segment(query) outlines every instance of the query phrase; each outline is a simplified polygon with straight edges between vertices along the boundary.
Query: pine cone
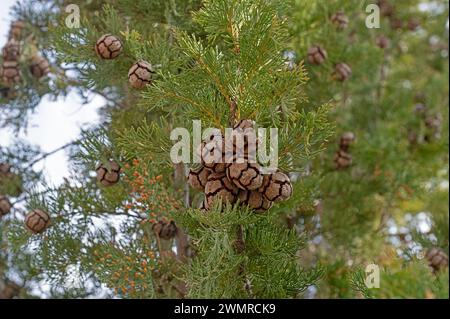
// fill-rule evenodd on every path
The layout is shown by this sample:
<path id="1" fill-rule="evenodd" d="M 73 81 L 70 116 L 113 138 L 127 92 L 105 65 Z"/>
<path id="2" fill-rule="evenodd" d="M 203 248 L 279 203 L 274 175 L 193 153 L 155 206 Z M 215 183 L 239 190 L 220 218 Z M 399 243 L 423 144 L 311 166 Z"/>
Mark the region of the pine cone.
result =
<path id="1" fill-rule="evenodd" d="M 248 119 L 244 119 L 237 121 L 233 127 L 234 130 L 240 129 L 243 130 L 247 129 L 254 128 L 255 124 L 256 124 L 255 121 Z"/>
<path id="2" fill-rule="evenodd" d="M 0 196 L 0 217 L 5 215 L 9 213 L 12 207 L 12 205 L 7 197 L 3 196 Z"/>
<path id="3" fill-rule="evenodd" d="M 390 47 L 390 40 L 387 36 L 381 35 L 376 38 L 376 43 L 378 47 L 382 49 L 386 49 Z"/>
<path id="4" fill-rule="evenodd" d="M 343 11 L 338 11 L 338 12 L 332 15 L 331 18 L 331 22 L 340 30 L 347 28 L 349 21 L 348 17 L 345 15 Z"/>
<path id="5" fill-rule="evenodd" d="M 210 175 L 210 170 L 204 167 L 205 166 L 201 166 L 197 168 L 191 168 L 189 172 L 188 178 L 188 182 L 191 187 L 200 191 L 204 191 L 208 176 Z"/>
<path id="6" fill-rule="evenodd" d="M 0 72 L 1 77 L 1 81 L 7 85 L 11 85 L 16 84 L 20 82 L 22 78 L 20 68 L 17 61 L 3 61 L 3 63 Z"/>
<path id="7" fill-rule="evenodd" d="M 432 142 L 432 141 L 440 139 L 441 135 L 441 119 L 439 115 L 434 115 L 427 117 L 425 120 L 425 125 L 427 128 L 427 132 L 424 137 L 425 142 Z"/>
<path id="8" fill-rule="evenodd" d="M 4 176 L 2 175 L 7 174 L 11 172 L 11 165 L 7 163 L 0 163 L 0 176 Z"/>
<path id="9" fill-rule="evenodd" d="M 408 129 L 408 140 L 411 145 L 416 145 L 418 142 L 418 134 L 414 131 L 410 129 L 409 131 Z"/>
<path id="10" fill-rule="evenodd" d="M 349 167 L 352 163 L 352 156 L 344 150 L 341 149 L 337 151 L 335 155 L 334 160 L 337 169 L 343 169 Z"/>
<path id="11" fill-rule="evenodd" d="M 378 5 L 380 9 L 380 13 L 384 16 L 389 17 L 393 15 L 395 10 L 394 9 L 393 5 L 387 0 L 379 0 L 378 3 Z"/>
<path id="12" fill-rule="evenodd" d="M 422 91 L 417 92 L 414 96 L 414 101 L 418 103 L 425 103 L 426 99 L 426 94 Z"/>
<path id="13" fill-rule="evenodd" d="M 50 222 L 50 216 L 44 211 L 40 209 L 36 209 L 31 211 L 26 215 L 25 220 L 25 225 L 28 230 L 35 234 L 41 233 L 49 226 Z"/>
<path id="14" fill-rule="evenodd" d="M 32 58 L 30 67 L 30 71 L 33 76 L 38 79 L 39 79 L 49 73 L 50 69 L 50 68 L 48 60 L 43 57 L 39 55 L 34 55 Z"/>
<path id="15" fill-rule="evenodd" d="M 407 29 L 410 31 L 415 31 L 420 25 L 420 21 L 413 17 L 409 19 L 407 23 Z"/>
<path id="16" fill-rule="evenodd" d="M 13 39 L 10 39 L 5 46 L 4 46 L 2 51 L 3 55 L 3 60 L 6 61 L 17 61 L 20 55 L 20 44 L 17 40 Z"/>
<path id="17" fill-rule="evenodd" d="M 425 124 L 427 128 L 434 129 L 439 129 L 441 126 L 441 120 L 439 115 L 432 115 L 434 116 L 430 116 L 425 119 Z"/>
<path id="18" fill-rule="evenodd" d="M 20 294 L 21 288 L 20 286 L 13 282 L 6 280 L 4 285 L 0 285 L 0 299 L 4 299 L 2 300 L 8 299 L 12 299 Z"/>
<path id="19" fill-rule="evenodd" d="M 349 148 L 351 144 L 353 144 L 356 138 L 353 132 L 346 132 L 344 133 L 343 133 L 340 139 L 339 146 L 341 150 L 347 151 Z"/>
<path id="20" fill-rule="evenodd" d="M 100 37 L 97 41 L 95 46 L 95 50 L 98 56 L 103 59 L 113 59 L 120 55 L 123 49 L 122 44 L 119 38 L 113 35 L 109 34 L 105 34 Z"/>
<path id="21" fill-rule="evenodd" d="M 206 209 L 211 208 L 217 200 L 221 200 L 223 204 L 230 203 L 232 204 L 235 203 L 238 192 L 238 188 L 227 178 L 225 173 L 211 173 L 208 177 L 207 183 L 205 187 L 205 205 Z"/>
<path id="22" fill-rule="evenodd" d="M 227 138 L 231 138 L 231 141 L 225 140 L 225 163 L 243 163 L 247 161 L 255 163 L 257 155 L 257 149 L 260 142 L 257 138 L 256 132 L 254 128 L 255 121 L 250 120 L 242 120 L 236 123 L 232 132 L 232 136 L 227 136 Z M 229 146 L 232 145 L 232 148 Z"/>
<path id="23" fill-rule="evenodd" d="M 234 183 L 234 185 L 243 190 L 255 190 L 262 186 L 263 180 L 263 175 L 261 175 L 259 167 L 256 163 L 251 163 L 247 161 L 243 163 L 233 163 L 228 166 L 226 170 L 227 178 Z"/>
<path id="24" fill-rule="evenodd" d="M 447 267 L 448 267 L 448 257 L 445 253 L 445 252 L 438 248 L 434 247 L 427 251 L 426 256 L 425 256 L 428 262 L 430 267 L 432 268 L 434 272 L 438 272 L 443 269 Z"/>
<path id="25" fill-rule="evenodd" d="M 335 79 L 342 82 L 348 79 L 352 73 L 350 66 L 345 63 L 338 63 L 335 67 L 335 71 L 334 75 Z"/>
<path id="26" fill-rule="evenodd" d="M 14 39 L 19 41 L 22 36 L 22 32 L 25 27 L 25 23 L 21 21 L 15 21 L 11 23 L 9 35 L 9 39 Z"/>
<path id="27" fill-rule="evenodd" d="M 414 111 L 415 113 L 420 115 L 423 116 L 427 113 L 427 110 L 426 106 L 422 103 L 416 103 L 414 106 Z"/>
<path id="28" fill-rule="evenodd" d="M 288 176 L 280 171 L 278 171 L 272 174 L 264 175 L 263 182 L 262 186 L 257 190 L 260 192 L 270 201 L 275 202 L 287 200 L 291 197 L 293 191 L 293 187 Z"/>
<path id="29" fill-rule="evenodd" d="M 169 240 L 175 237 L 176 236 L 177 228 L 173 220 L 169 221 L 160 220 L 152 226 L 152 228 L 154 232 L 158 237 L 162 239 Z"/>
<path id="30" fill-rule="evenodd" d="M 143 60 L 140 60 L 134 64 L 129 70 L 128 75 L 129 82 L 131 86 L 137 89 L 141 89 L 148 84 L 151 84 L 152 80 L 152 74 L 154 74 L 153 66 L 149 63 Z"/>
<path id="31" fill-rule="evenodd" d="M 205 141 L 200 144 L 197 151 L 199 152 L 202 163 L 204 167 L 215 173 L 224 173 L 226 168 L 225 157 L 225 141 L 221 136 L 213 134 Z"/>
<path id="32" fill-rule="evenodd" d="M 321 47 L 317 45 L 312 47 L 308 50 L 308 62 L 312 64 L 319 65 L 323 63 L 324 63 L 327 58 L 327 52 Z"/>
<path id="33" fill-rule="evenodd" d="M 253 209 L 257 212 L 262 212 L 266 211 L 272 207 L 273 206 L 273 202 L 267 199 L 267 197 L 262 193 L 257 191 L 239 190 L 238 197 L 239 202 Z"/>
<path id="34" fill-rule="evenodd" d="M 111 186 L 119 182 L 120 176 L 120 168 L 119 164 L 112 160 L 110 161 L 109 161 L 108 165 L 103 164 L 103 163 L 98 166 L 96 170 L 97 176 L 97 181 L 102 185 L 106 187 Z"/>
<path id="35" fill-rule="evenodd" d="M 403 20 L 402 20 L 399 18 L 391 18 L 390 21 L 391 28 L 395 30 L 402 29 L 403 27 Z"/>

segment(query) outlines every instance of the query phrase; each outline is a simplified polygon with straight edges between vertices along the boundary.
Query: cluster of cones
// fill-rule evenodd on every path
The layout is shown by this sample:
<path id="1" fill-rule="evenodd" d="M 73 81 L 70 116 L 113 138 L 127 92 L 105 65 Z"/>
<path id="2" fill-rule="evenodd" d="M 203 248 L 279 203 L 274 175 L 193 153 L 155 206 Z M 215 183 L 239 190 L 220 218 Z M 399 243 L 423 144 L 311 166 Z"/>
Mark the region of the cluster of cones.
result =
<path id="1" fill-rule="evenodd" d="M 310 64 L 315 65 L 320 65 L 324 63 L 328 57 L 327 51 L 321 46 L 316 44 L 309 48 L 307 55 L 307 60 Z M 351 67 L 347 63 L 342 62 L 334 64 L 334 71 L 332 75 L 333 79 L 342 82 L 347 80 L 351 76 L 352 72 Z M 349 20 L 343 11 L 339 11 L 335 13 L 329 18 L 331 22 L 338 30 L 342 31 L 348 27 Z"/>
<path id="2" fill-rule="evenodd" d="M 32 233 L 36 234 L 41 233 L 50 225 L 50 217 L 46 211 L 39 209 L 34 209 L 26 214 L 24 223 L 26 228 Z M 7 196 L 3 195 L 0 195 L 0 218 L 9 214 L 13 206 Z M 0 183 L 6 179 L 10 178 L 15 175 L 11 170 L 11 165 L 4 163 L 0 163 Z"/>
<path id="3" fill-rule="evenodd" d="M 434 273 L 436 273 L 448 267 L 449 262 L 447 254 L 442 250 L 440 248 L 434 247 L 426 251 L 425 257 L 428 262 L 429 266 L 432 268 Z"/>
<path id="4" fill-rule="evenodd" d="M 415 98 L 418 103 L 414 107 L 414 111 L 420 118 L 425 127 L 425 133 L 421 137 L 417 129 L 409 129 L 408 135 L 408 139 L 412 146 L 422 142 L 429 143 L 440 139 L 441 135 L 441 131 L 442 121 L 440 114 L 431 114 L 425 104 L 425 97 L 418 94 Z"/>
<path id="5" fill-rule="evenodd" d="M 386 0 L 378 0 L 378 7 L 379 5 L 381 15 L 388 18 L 391 28 L 396 29 L 394 30 L 405 29 L 411 31 L 416 31 L 420 25 L 420 21 L 415 17 L 411 17 L 406 21 L 399 16 L 394 4 L 394 1 Z"/>
<path id="6" fill-rule="evenodd" d="M 155 72 L 152 65 L 148 62 L 143 60 L 139 60 L 131 66 L 129 70 L 128 75 L 129 84 L 136 89 L 140 89 L 144 88 L 147 84 L 151 84 L 153 80 L 153 75 Z M 95 50 L 98 56 L 103 59 L 115 59 L 121 54 L 123 50 L 123 46 L 121 40 L 117 36 L 109 34 L 103 34 L 97 41 L 95 45 Z"/>
<path id="7" fill-rule="evenodd" d="M 344 169 L 348 167 L 352 164 L 352 157 L 350 153 L 349 152 L 350 145 L 354 143 L 355 139 L 356 139 L 354 133 L 350 132 L 345 132 L 341 137 L 339 143 L 339 148 L 335 154 L 334 158 L 334 162 L 336 167 L 336 169 Z"/>
<path id="8" fill-rule="evenodd" d="M 44 57 L 37 53 L 34 54 L 30 57 L 21 58 L 22 54 L 22 47 L 25 42 L 23 38 L 25 24 L 21 21 L 15 21 L 11 24 L 8 41 L 2 50 L 3 59 L 0 69 L 0 79 L 2 83 L 8 87 L 12 86 L 21 82 L 22 78 L 20 63 L 21 60 L 25 60 L 29 65 L 29 70 L 32 76 L 39 79 L 46 75 L 50 70 L 49 62 Z"/>
<path id="9" fill-rule="evenodd" d="M 14 180 L 16 175 L 11 171 L 11 167 L 12 166 L 7 163 L 0 163 L 0 190 L 2 193 L 4 192 L 9 194 L 5 188 L 5 184 L 8 183 L 8 184 L 13 180 Z M 8 197 L 7 196 L 0 193 L 0 218 L 5 215 L 7 215 L 10 211 L 12 207 L 12 205 Z"/>
<path id="10" fill-rule="evenodd" d="M 239 138 L 233 139 L 233 145 L 231 150 L 227 150 L 225 146 L 225 137 L 213 135 L 207 140 L 202 142 L 198 149 L 201 160 L 201 165 L 190 169 L 188 179 L 190 186 L 204 193 L 205 197 L 201 204 L 200 209 L 208 210 L 220 200 L 223 204 L 238 202 L 251 208 L 257 212 L 263 212 L 271 208 L 274 202 L 288 200 L 292 194 L 292 185 L 289 178 L 285 173 L 278 171 L 268 174 L 263 174 L 260 166 L 252 154 L 252 144 L 247 136 L 254 136 L 254 122 L 250 120 L 240 120 L 233 128 L 233 136 L 241 136 L 245 144 L 241 148 L 236 145 Z M 215 159 L 216 152 L 222 155 Z M 256 151 L 257 144 L 256 140 L 253 151 Z M 228 162 L 227 158 L 232 159 Z"/>

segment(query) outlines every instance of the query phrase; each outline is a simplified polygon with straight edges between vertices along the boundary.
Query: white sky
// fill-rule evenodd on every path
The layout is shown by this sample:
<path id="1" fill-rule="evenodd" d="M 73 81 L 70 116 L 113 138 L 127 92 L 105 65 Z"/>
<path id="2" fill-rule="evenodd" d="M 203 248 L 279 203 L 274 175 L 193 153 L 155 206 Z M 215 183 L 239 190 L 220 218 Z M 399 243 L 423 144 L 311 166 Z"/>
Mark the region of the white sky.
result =
<path id="1" fill-rule="evenodd" d="M 27 135 L 20 135 L 33 144 L 39 146 L 45 152 L 49 152 L 77 138 L 79 134 L 81 126 L 96 123 L 99 119 L 97 112 L 98 108 L 104 104 L 103 98 L 99 96 L 95 96 L 89 104 L 82 105 L 78 97 L 74 93 L 65 99 L 54 102 L 44 97 L 34 113 L 30 118 Z M 37 165 L 36 168 L 44 168 L 46 174 L 49 182 L 56 185 L 62 182 L 64 176 L 68 175 L 67 157 L 64 150 L 53 155 Z M 7 40 L 7 36 L 11 19 L 9 15 L 9 9 L 0 10 L 0 48 L 2 48 Z M 11 141 L 12 133 L 4 129 L 0 129 L 0 146 L 7 146 Z M 15 0 L 2 0 L 2 8 L 9 8 L 17 1 Z"/>

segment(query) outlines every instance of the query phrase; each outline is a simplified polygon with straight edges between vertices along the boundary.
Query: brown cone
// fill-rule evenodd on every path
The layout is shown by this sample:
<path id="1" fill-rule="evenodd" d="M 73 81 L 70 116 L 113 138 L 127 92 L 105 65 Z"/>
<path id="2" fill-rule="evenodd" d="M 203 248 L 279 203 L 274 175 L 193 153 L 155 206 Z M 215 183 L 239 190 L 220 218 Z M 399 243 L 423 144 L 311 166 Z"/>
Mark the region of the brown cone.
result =
<path id="1" fill-rule="evenodd" d="M 223 204 L 230 203 L 235 203 L 238 192 L 238 188 L 227 178 L 225 173 L 211 173 L 208 178 L 207 183 L 205 187 L 205 206 L 208 210 L 213 206 L 216 201 L 221 200 Z"/>
<path id="2" fill-rule="evenodd" d="M 349 148 L 351 144 L 353 144 L 356 138 L 353 132 L 346 132 L 344 133 L 343 133 L 340 139 L 339 146 L 341 150 L 347 151 Z"/>
<path id="3" fill-rule="evenodd" d="M 191 168 L 189 172 L 188 178 L 188 182 L 191 187 L 200 191 L 204 191 L 208 176 L 210 175 L 210 170 L 209 170 L 203 166 L 201 166 L 197 168 Z"/>
<path id="4" fill-rule="evenodd" d="M 209 139 L 203 142 L 199 146 L 198 151 L 200 155 L 203 166 L 215 173 L 224 173 L 226 168 L 225 157 L 225 143 L 223 137 L 213 137 L 216 135 L 212 135 Z"/>
<path id="5" fill-rule="evenodd" d="M 389 48 L 390 44 L 390 40 L 387 36 L 381 35 L 376 38 L 376 43 L 378 47 L 382 49 L 386 49 Z"/>
<path id="6" fill-rule="evenodd" d="M 337 63 L 335 67 L 335 71 L 334 75 L 335 79 L 342 82 L 346 80 L 351 76 L 352 72 L 352 71 L 349 65 L 345 63 Z"/>
<path id="7" fill-rule="evenodd" d="M 0 196 L 0 217 L 5 215 L 9 213 L 12 207 L 12 206 L 8 198 L 4 196 Z"/>
<path id="8" fill-rule="evenodd" d="M 249 163 L 247 160 L 243 163 L 233 163 L 228 166 L 226 172 L 228 179 L 233 182 L 235 186 L 236 186 L 242 190 L 255 190 L 262 186 L 263 180 L 263 175 L 261 175 L 259 167 L 256 163 Z"/>
<path id="9" fill-rule="evenodd" d="M 340 30 L 347 28 L 349 21 L 348 17 L 341 11 L 339 11 L 331 16 L 331 20 L 334 25 Z"/>
<path id="10" fill-rule="evenodd" d="M 264 175 L 263 183 L 261 187 L 260 187 L 258 191 L 264 194 L 265 197 L 270 201 L 276 202 L 281 201 L 288 200 L 291 196 L 293 191 L 293 187 L 288 176 L 280 171 L 278 171 L 272 174 Z"/>
<path id="11" fill-rule="evenodd" d="M 311 64 L 319 65 L 323 63 L 324 63 L 327 58 L 327 52 L 321 47 L 317 45 L 312 47 L 308 50 L 308 62 Z"/>
<path id="12" fill-rule="evenodd" d="M 96 177 L 98 182 L 102 185 L 106 187 L 111 186 L 115 184 L 119 181 L 120 177 L 120 167 L 118 163 L 112 160 L 110 161 L 109 161 L 108 165 L 104 164 L 103 163 L 98 166 L 96 170 L 97 175 Z"/>
<path id="13" fill-rule="evenodd" d="M 7 85 L 11 85 L 19 83 L 22 80 L 20 68 L 17 61 L 3 61 L 2 66 L 0 72 L 1 77 L 1 81 Z"/>
<path id="14" fill-rule="evenodd" d="M 152 74 L 154 74 L 153 66 L 149 63 L 145 61 L 141 60 L 131 66 L 129 70 L 128 75 L 129 82 L 131 86 L 137 89 L 141 89 L 152 82 Z"/>
<path id="15" fill-rule="evenodd" d="M 113 59 L 120 55 L 123 49 L 122 44 L 119 38 L 113 35 L 109 34 L 105 34 L 100 37 L 97 41 L 95 45 L 95 50 L 98 56 L 103 59 Z"/>
<path id="16" fill-rule="evenodd" d="M 20 39 L 22 36 L 23 29 L 25 28 L 25 23 L 22 21 L 15 21 L 11 23 L 9 35 L 9 39 L 11 39 L 20 40 Z"/>
<path id="17" fill-rule="evenodd" d="M 11 38 L 3 48 L 2 52 L 4 61 L 17 61 L 20 55 L 20 43 L 16 40 Z"/>
<path id="18" fill-rule="evenodd" d="M 271 208 L 273 206 L 273 202 L 267 199 L 262 192 L 254 191 L 240 190 L 238 196 L 238 198 L 239 202 L 253 209 L 257 212 L 264 212 Z"/>
<path id="19" fill-rule="evenodd" d="M 335 155 L 334 160 L 337 169 L 343 169 L 349 167 L 352 163 L 352 156 L 347 152 L 341 149 L 337 151 Z"/>
<path id="20" fill-rule="evenodd" d="M 426 256 L 425 256 L 428 262 L 430 267 L 432 268 L 434 272 L 437 272 L 444 269 L 448 267 L 448 257 L 445 253 L 445 252 L 435 246 L 427 251 Z"/>
<path id="21" fill-rule="evenodd" d="M 32 58 L 30 67 L 30 71 L 33 76 L 38 79 L 39 79 L 49 73 L 50 69 L 50 66 L 48 60 L 43 57 L 39 55 L 34 55 Z"/>
<path id="22" fill-rule="evenodd" d="M 36 209 L 31 211 L 26 215 L 25 220 L 25 225 L 27 229 L 31 232 L 35 234 L 41 233 L 49 226 L 50 222 L 50 217 L 47 213 L 40 209 Z"/>

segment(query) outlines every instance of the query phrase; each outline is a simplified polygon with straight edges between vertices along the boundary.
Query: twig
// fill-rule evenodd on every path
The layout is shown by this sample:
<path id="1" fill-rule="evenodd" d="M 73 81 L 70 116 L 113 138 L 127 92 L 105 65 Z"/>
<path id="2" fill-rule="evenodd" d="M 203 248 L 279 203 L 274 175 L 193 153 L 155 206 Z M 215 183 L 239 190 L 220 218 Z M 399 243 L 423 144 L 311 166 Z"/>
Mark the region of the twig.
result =
<path id="1" fill-rule="evenodd" d="M 50 152 L 44 154 L 40 157 L 28 164 L 28 168 L 30 168 L 40 161 L 44 160 L 50 156 L 51 156 L 58 152 L 78 143 L 78 141 L 73 141 L 71 142 L 66 144 Z"/>

